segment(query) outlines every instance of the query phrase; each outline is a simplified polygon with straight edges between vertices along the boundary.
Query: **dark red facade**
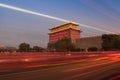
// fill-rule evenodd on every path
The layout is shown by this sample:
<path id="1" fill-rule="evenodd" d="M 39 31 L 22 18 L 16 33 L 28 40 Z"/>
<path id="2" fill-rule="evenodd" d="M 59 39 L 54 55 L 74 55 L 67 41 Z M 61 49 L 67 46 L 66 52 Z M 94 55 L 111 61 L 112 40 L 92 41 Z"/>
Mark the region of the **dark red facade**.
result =
<path id="1" fill-rule="evenodd" d="M 49 38 L 49 43 L 53 43 L 57 41 L 58 40 L 62 39 L 66 37 L 67 38 L 71 38 L 73 42 L 74 40 L 75 42 L 75 40 L 80 38 L 80 32 L 81 32 L 78 28 L 77 26 L 79 25 L 72 22 L 66 24 L 65 24 L 64 24 L 50 29 Z"/>
<path id="2" fill-rule="evenodd" d="M 51 34 L 49 38 L 50 38 L 50 41 L 48 42 L 56 42 L 56 41 L 65 37 L 68 37 L 69 35 L 69 30 L 65 30 L 65 31 L 58 32 L 53 34 Z"/>

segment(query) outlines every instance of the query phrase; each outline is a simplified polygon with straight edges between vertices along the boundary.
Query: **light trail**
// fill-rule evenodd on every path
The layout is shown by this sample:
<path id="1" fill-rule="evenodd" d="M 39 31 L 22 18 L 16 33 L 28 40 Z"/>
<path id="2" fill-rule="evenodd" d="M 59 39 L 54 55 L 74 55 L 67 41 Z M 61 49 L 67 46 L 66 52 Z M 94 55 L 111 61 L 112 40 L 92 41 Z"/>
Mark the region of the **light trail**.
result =
<path id="1" fill-rule="evenodd" d="M 51 16 L 44 14 L 33 11 L 21 8 L 20 8 L 13 6 L 1 3 L 0 2 L 0 7 L 2 7 L 15 10 L 18 11 L 27 13 L 36 15 L 45 17 L 49 18 L 60 21 L 65 22 L 70 22 L 70 21 L 60 18 Z"/>
<path id="2" fill-rule="evenodd" d="M 79 23 L 79 25 L 87 28 L 90 28 L 95 30 L 104 32 L 112 34 L 117 34 L 114 32 L 110 31 L 99 28 L 89 25 Z"/>
<path id="3" fill-rule="evenodd" d="M 71 21 L 64 19 L 52 16 L 40 13 L 33 11 L 21 8 L 9 5 L 1 3 L 0 2 L 0 7 L 2 7 L 14 10 L 27 13 L 35 15 L 44 17 L 56 20 L 61 21 L 67 23 Z M 99 31 L 105 32 L 108 33 L 115 34 L 115 32 L 110 31 L 99 28 L 92 26 L 84 24 L 78 23 L 79 25 L 87 28 L 93 29 Z"/>
<path id="4" fill-rule="evenodd" d="M 100 68 L 89 71 L 78 74 L 67 77 L 66 77 L 63 79 L 62 80 L 71 80 L 78 79 L 82 77 L 87 77 L 92 74 L 97 73 L 98 75 L 99 72 L 102 73 L 106 71 L 108 71 L 115 68 L 112 67 L 114 66 L 118 66 L 118 64 L 113 65 L 104 67 L 99 66 L 97 66 L 102 68 Z M 120 77 L 120 75 L 115 77 L 112 79 L 109 80 L 114 80 L 114 78 L 116 79 Z M 99 80 L 101 79 L 96 79 Z M 62 79 L 58 79 L 60 80 Z"/>

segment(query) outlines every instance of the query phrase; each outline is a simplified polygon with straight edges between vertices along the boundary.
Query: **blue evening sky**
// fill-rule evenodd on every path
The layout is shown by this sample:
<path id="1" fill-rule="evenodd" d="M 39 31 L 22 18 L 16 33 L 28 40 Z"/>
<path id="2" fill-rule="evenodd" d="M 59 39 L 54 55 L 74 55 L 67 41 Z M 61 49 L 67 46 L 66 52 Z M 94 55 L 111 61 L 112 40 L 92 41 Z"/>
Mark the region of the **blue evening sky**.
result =
<path id="1" fill-rule="evenodd" d="M 119 33 L 120 31 L 120 0 L 0 0 L 0 3 L 2 3 L 18 7 L 34 11 L 45 14 L 61 18 L 66 19 L 71 21 L 75 21 L 75 22 L 89 25 L 100 28 L 104 30 L 111 31 L 117 33 Z M 19 44 L 23 42 L 26 42 L 32 45 L 32 46 L 37 45 L 37 46 L 46 47 L 49 39 L 48 33 L 49 31 L 48 29 L 61 24 L 64 24 L 64 22 L 62 22 L 47 18 L 34 15 L 13 10 L 0 7 L 0 45 L 13 46 L 18 47 Z M 87 28 L 80 26 L 79 27 L 83 32 L 81 33 L 81 37 L 91 36 L 95 36 L 105 34 L 105 32 L 97 31 L 93 29 Z"/>

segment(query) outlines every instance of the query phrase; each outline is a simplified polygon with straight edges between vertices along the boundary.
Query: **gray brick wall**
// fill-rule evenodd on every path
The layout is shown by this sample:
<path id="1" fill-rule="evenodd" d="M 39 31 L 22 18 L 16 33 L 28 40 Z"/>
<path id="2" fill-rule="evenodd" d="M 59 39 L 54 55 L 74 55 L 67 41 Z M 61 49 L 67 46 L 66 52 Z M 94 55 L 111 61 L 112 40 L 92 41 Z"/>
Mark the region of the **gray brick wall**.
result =
<path id="1" fill-rule="evenodd" d="M 75 45 L 77 48 L 85 49 L 85 50 L 92 47 L 97 47 L 95 48 L 101 49 L 102 48 L 101 43 L 102 45 L 102 37 L 100 36 L 97 36 L 93 37 L 89 37 L 77 39 Z"/>

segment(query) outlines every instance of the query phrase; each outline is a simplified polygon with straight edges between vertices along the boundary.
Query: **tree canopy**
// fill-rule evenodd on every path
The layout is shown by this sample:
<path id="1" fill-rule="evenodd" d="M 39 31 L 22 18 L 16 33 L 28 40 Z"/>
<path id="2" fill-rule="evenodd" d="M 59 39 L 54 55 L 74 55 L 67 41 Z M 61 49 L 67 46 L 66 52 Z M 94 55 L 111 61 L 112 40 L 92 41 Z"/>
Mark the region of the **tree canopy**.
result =
<path id="1" fill-rule="evenodd" d="M 37 46 L 33 46 L 33 51 L 36 52 L 41 52 L 45 49 L 44 48 Z"/>
<path id="2" fill-rule="evenodd" d="M 19 46 L 19 51 L 22 52 L 29 52 L 30 50 L 30 45 L 27 43 L 21 43 Z"/>
<path id="3" fill-rule="evenodd" d="M 120 35 L 112 34 L 106 34 L 102 35 L 102 42 L 103 40 L 102 45 L 103 50 L 120 50 Z"/>
<path id="4" fill-rule="evenodd" d="M 61 39 L 54 43 L 49 43 L 48 46 L 49 49 L 53 49 L 53 51 L 72 51 L 74 49 L 74 45 L 71 40 L 70 38 L 64 38 L 62 39 Z"/>

